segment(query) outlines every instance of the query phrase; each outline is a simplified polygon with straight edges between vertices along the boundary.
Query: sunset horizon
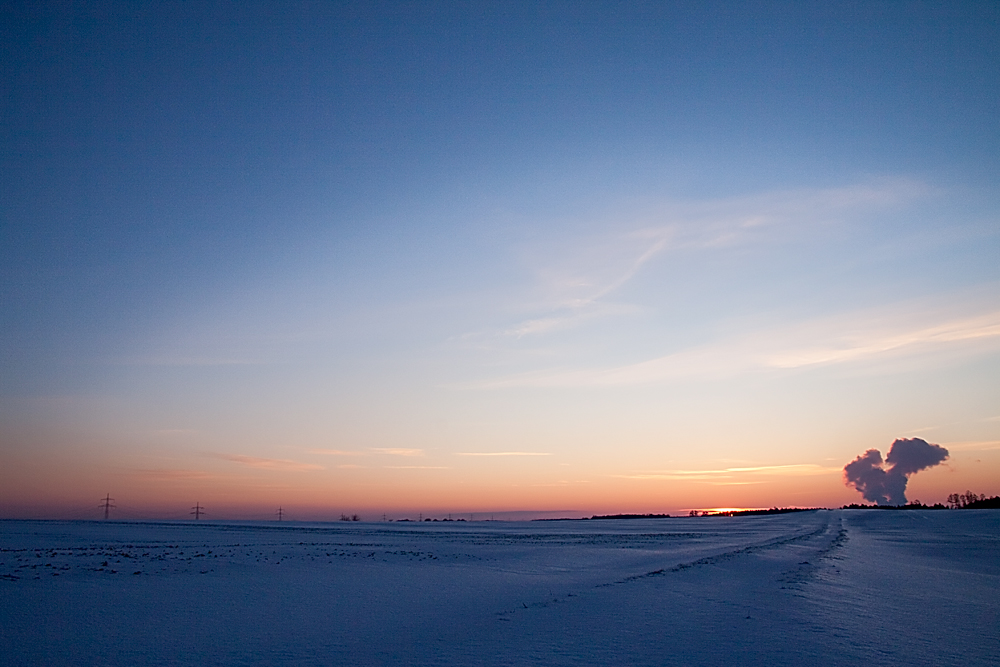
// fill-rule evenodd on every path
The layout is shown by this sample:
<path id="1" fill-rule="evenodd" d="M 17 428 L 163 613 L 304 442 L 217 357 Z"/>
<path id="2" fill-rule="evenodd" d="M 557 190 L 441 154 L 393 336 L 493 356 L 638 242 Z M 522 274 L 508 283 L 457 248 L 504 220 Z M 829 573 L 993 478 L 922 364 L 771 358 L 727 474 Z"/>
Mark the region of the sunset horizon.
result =
<path id="1" fill-rule="evenodd" d="M 0 236 L 0 518 L 100 518 L 99 498 L 116 498 L 116 517 L 183 516 L 197 502 L 209 508 L 206 518 L 266 516 L 280 508 L 303 517 L 533 512 L 679 513 L 702 508 L 839 507 L 871 498 L 941 502 L 953 492 L 1000 493 L 1000 92 L 995 3 L 823 5 L 763 3 L 341 3 L 146 5 L 20 3 L 3 17 L 5 74 Z M 882 459 L 896 441 L 918 439 L 948 452 L 912 470 Z"/>

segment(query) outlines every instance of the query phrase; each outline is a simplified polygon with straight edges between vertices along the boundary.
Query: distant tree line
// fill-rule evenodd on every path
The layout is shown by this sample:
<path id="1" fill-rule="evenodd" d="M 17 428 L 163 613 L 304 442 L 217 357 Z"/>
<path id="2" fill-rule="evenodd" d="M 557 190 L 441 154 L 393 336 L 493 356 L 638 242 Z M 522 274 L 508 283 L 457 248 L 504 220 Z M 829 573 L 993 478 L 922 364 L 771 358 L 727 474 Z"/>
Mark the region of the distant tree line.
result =
<path id="1" fill-rule="evenodd" d="M 595 515 L 589 518 L 591 520 L 623 519 L 643 519 L 666 518 L 670 518 L 670 514 L 660 514 L 649 513 L 645 514 L 625 514 L 603 515 Z"/>
<path id="2" fill-rule="evenodd" d="M 918 500 L 914 500 L 904 505 L 877 505 L 855 504 L 845 505 L 841 509 L 870 509 L 907 510 L 930 509 L 936 510 L 953 509 L 1000 509 L 1000 497 L 996 496 L 987 498 L 984 493 L 979 495 L 967 490 L 964 494 L 952 493 L 947 498 L 947 504 L 937 503 L 933 505 L 924 505 Z"/>
<path id="3" fill-rule="evenodd" d="M 770 509 L 738 510 L 707 513 L 702 513 L 701 516 L 728 516 L 730 517 L 737 516 L 768 515 L 801 512 L 816 511 L 822 508 L 779 508 L 775 507 Z M 695 516 L 693 513 L 689 516 Z"/>
<path id="4" fill-rule="evenodd" d="M 948 509 L 944 504 L 936 503 L 933 505 L 924 505 L 919 500 L 915 500 L 903 505 L 882 505 L 874 504 L 870 505 L 854 503 L 848 505 L 844 505 L 841 509 L 868 509 L 891 510 L 943 510 Z"/>
<path id="5" fill-rule="evenodd" d="M 968 490 L 963 494 L 950 494 L 947 499 L 948 507 L 956 509 L 1000 509 L 1000 497 L 996 496 L 988 498 L 983 494 L 978 495 Z"/>

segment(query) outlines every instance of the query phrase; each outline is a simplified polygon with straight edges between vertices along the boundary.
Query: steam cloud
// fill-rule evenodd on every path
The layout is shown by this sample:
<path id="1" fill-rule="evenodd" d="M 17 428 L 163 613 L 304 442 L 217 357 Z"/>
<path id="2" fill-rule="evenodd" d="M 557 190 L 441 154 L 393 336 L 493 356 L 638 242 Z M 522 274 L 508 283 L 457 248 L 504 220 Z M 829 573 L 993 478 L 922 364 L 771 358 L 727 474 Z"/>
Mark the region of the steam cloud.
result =
<path id="1" fill-rule="evenodd" d="M 890 467 L 884 468 L 880 450 L 870 449 L 845 466 L 844 471 L 845 484 L 856 488 L 862 495 L 864 499 L 882 505 L 901 505 L 906 503 L 905 491 L 909 476 L 921 470 L 937 465 L 948 458 L 949 452 L 941 446 L 929 443 L 919 438 L 898 439 L 893 442 L 885 461 Z"/>

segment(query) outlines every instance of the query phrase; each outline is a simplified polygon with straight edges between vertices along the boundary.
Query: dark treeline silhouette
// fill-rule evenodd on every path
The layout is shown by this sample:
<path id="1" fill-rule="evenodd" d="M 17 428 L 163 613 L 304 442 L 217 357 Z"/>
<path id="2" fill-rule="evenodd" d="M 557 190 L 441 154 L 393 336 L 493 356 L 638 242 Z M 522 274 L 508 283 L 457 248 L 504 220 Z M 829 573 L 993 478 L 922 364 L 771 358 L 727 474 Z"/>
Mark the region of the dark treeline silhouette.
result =
<path id="1" fill-rule="evenodd" d="M 948 507 L 956 509 L 1000 509 L 1000 497 L 996 496 L 988 498 L 983 494 L 978 495 L 968 490 L 963 494 L 950 494 L 947 499 Z"/>
<path id="2" fill-rule="evenodd" d="M 532 521 L 550 522 L 553 521 L 577 521 L 600 520 L 640 519 L 655 519 L 670 518 L 670 514 L 658 514 L 651 513 L 647 514 L 625 514 L 603 515 L 595 515 L 590 517 L 568 518 L 570 517 L 550 518 L 545 518 L 533 519 Z"/>
<path id="3" fill-rule="evenodd" d="M 983 497 L 979 500 L 970 503 L 962 507 L 961 509 L 1000 509 L 1000 496 L 995 496 L 988 498 Z"/>
<path id="4" fill-rule="evenodd" d="M 603 515 L 595 515 L 589 518 L 592 520 L 600 520 L 623 519 L 642 519 L 665 518 L 670 518 L 669 514 L 651 514 L 625 514 Z"/>
<path id="5" fill-rule="evenodd" d="M 938 503 L 931 505 L 922 505 L 919 500 L 914 500 L 907 504 L 903 505 L 882 505 L 874 504 L 870 505 L 853 503 L 849 505 L 845 505 L 840 509 L 868 509 L 891 510 L 941 510 L 948 509 L 945 505 Z"/>
<path id="6" fill-rule="evenodd" d="M 738 510 L 708 513 L 703 513 L 702 516 L 740 516 L 767 515 L 800 512 L 817 511 L 824 508 L 771 508 L 769 509 L 743 510 Z"/>
<path id="7" fill-rule="evenodd" d="M 874 505 L 856 504 L 844 505 L 841 509 L 875 509 L 900 510 L 931 509 L 935 510 L 954 509 L 1000 509 L 1000 497 L 996 496 L 988 498 L 983 494 L 978 495 L 968 490 L 963 494 L 954 493 L 947 496 L 947 504 L 937 503 L 933 505 L 922 505 L 918 499 L 904 505 Z"/>

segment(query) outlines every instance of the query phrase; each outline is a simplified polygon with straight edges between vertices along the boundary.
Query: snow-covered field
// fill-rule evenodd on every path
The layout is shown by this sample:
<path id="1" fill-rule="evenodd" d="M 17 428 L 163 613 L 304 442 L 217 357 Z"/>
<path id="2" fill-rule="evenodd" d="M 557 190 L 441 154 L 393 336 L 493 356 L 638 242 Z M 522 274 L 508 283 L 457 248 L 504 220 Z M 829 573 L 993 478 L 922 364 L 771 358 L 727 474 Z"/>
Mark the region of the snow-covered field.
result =
<path id="1" fill-rule="evenodd" d="M 976 511 L 823 511 L 771 516 L 509 523 L 134 523 L 1 521 L 0 529 L 0 664 L 335 664 L 866 665 L 1000 665 L 1000 511 Z"/>

